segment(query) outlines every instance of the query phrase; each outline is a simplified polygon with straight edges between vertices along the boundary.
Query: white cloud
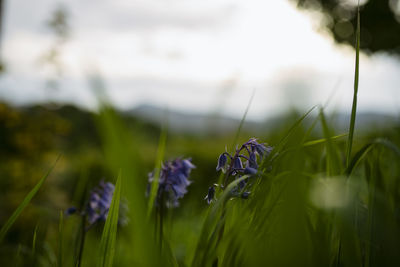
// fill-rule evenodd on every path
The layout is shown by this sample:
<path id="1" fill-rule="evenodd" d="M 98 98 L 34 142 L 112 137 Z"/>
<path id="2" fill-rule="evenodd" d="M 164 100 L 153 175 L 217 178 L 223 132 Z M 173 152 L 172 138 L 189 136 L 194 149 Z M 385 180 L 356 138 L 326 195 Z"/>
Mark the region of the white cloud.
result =
<path id="1" fill-rule="evenodd" d="M 70 11 L 72 28 L 71 40 L 63 47 L 62 61 L 65 66 L 64 90 L 68 90 L 57 95 L 57 99 L 64 97 L 70 101 L 87 102 L 89 106 L 93 101 L 87 91 L 86 75 L 93 69 L 99 69 L 107 83 L 110 94 L 116 103 L 122 107 L 148 102 L 180 109 L 189 109 L 206 112 L 215 108 L 222 103 L 228 113 L 241 116 L 253 89 L 258 90 L 249 115 L 257 117 L 273 113 L 292 104 L 297 105 L 302 97 L 306 106 L 325 103 L 338 83 L 337 90 L 332 99 L 330 106 L 350 110 L 354 71 L 354 52 L 349 47 L 336 45 L 328 35 L 315 32 L 315 19 L 297 11 L 288 1 L 250 1 L 242 2 L 230 0 L 212 1 L 151 0 L 147 1 L 110 0 L 72 1 L 63 1 Z M 32 84 L 39 86 L 47 76 L 37 64 L 37 59 L 52 44 L 52 37 L 44 25 L 56 3 L 50 0 L 30 1 L 14 0 L 8 5 L 3 54 L 9 65 L 8 86 L 12 86 L 10 80 L 18 81 L 12 85 L 21 92 L 32 92 Z M 399 65 L 397 60 L 385 55 L 378 55 L 368 58 L 362 54 L 359 105 L 360 109 L 372 109 L 398 113 L 399 99 L 397 91 Z M 15 93 L 3 83 L 0 89 L 0 96 L 20 101 L 46 99 L 46 94 L 42 92 L 40 98 L 32 93 Z M 222 88 L 226 80 L 235 80 L 226 91 Z M 37 15 L 28 17 L 26 9 Z"/>

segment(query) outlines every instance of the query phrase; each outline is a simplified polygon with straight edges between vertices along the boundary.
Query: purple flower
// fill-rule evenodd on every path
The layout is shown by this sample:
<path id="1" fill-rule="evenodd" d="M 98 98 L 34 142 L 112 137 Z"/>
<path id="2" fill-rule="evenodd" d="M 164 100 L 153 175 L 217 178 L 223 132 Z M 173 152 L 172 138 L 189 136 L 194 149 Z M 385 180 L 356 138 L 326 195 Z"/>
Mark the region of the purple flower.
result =
<path id="1" fill-rule="evenodd" d="M 65 215 L 66 215 L 68 216 L 73 214 L 77 212 L 77 208 L 73 206 L 69 208 L 65 211 Z"/>
<path id="2" fill-rule="evenodd" d="M 221 154 L 218 159 L 218 164 L 216 168 L 217 171 L 221 170 L 225 171 L 224 170 L 227 160 L 226 152 L 225 152 Z"/>
<path id="3" fill-rule="evenodd" d="M 249 175 L 255 175 L 257 173 L 257 169 L 255 168 L 250 167 L 246 167 L 244 170 L 244 174 Z"/>
<path id="4" fill-rule="evenodd" d="M 243 169 L 243 165 L 239 157 L 235 157 L 234 159 L 233 168 L 234 170 L 239 171 Z"/>
<path id="5" fill-rule="evenodd" d="M 257 159 L 256 153 L 255 152 L 251 152 L 249 156 L 249 162 L 248 160 L 249 164 L 248 163 L 249 167 L 256 169 L 258 168 Z"/>
<path id="6" fill-rule="evenodd" d="M 232 155 L 227 152 L 222 153 L 218 158 L 217 171 L 221 170 L 226 173 L 226 179 L 229 177 L 234 177 L 234 179 L 240 178 L 241 176 L 246 175 L 252 176 L 256 175 L 258 171 L 259 163 L 262 159 L 270 154 L 273 148 L 262 143 L 258 143 L 256 138 L 251 138 L 239 147 L 237 147 L 235 152 Z M 245 188 L 249 180 L 250 179 L 245 179 L 239 183 L 231 193 L 235 196 L 239 196 L 243 198 L 248 198 L 250 192 L 245 192 L 241 193 Z M 209 197 L 211 188 L 210 186 L 209 193 L 205 198 L 210 205 L 211 201 Z M 212 197 L 214 197 L 215 188 L 213 193 L 212 191 Z M 227 163 L 229 158 L 229 164 Z"/>
<path id="7" fill-rule="evenodd" d="M 252 175 L 256 174 L 258 167 L 257 161 L 260 160 L 261 161 L 264 156 L 268 156 L 271 151 L 272 151 L 272 147 L 268 147 L 264 144 L 260 143 L 259 144 L 255 138 L 251 138 L 241 146 L 237 148 L 234 154 L 230 154 L 225 152 L 220 155 L 218 160 L 217 171 L 223 169 L 227 163 L 229 157 L 230 163 L 227 168 L 227 172 L 229 176 L 241 175 L 245 174 Z"/>
<path id="8" fill-rule="evenodd" d="M 87 223 L 86 226 L 86 232 L 98 222 L 106 221 L 107 217 L 111 204 L 114 190 L 114 186 L 112 183 L 101 180 L 99 184 L 90 191 L 89 199 L 82 210 L 78 210 L 77 208 L 73 207 L 68 208 L 65 212 L 66 215 L 71 215 L 75 213 L 81 216 L 86 216 Z M 125 203 L 121 201 L 120 204 L 120 212 L 118 222 L 118 224 L 123 225 L 127 223 L 127 219 L 125 215 L 128 209 Z"/>
<path id="9" fill-rule="evenodd" d="M 245 199 L 249 199 L 248 198 L 250 194 L 250 192 L 244 192 L 241 194 L 241 198 Z"/>
<path id="10" fill-rule="evenodd" d="M 175 207 L 179 206 L 179 199 L 183 197 L 187 192 L 187 188 L 192 182 L 188 180 L 191 170 L 196 167 L 191 163 L 191 159 L 181 159 L 179 158 L 172 161 L 167 161 L 162 167 L 160 173 L 159 182 L 156 201 L 156 205 L 161 205 L 164 200 L 167 207 Z M 148 191 L 154 179 L 154 171 L 148 174 L 149 186 Z"/>
<path id="11" fill-rule="evenodd" d="M 204 200 L 207 200 L 207 203 L 210 204 L 214 199 L 215 194 L 215 190 L 214 186 L 211 186 L 210 188 L 209 186 L 208 193 L 205 197 Z"/>
<path id="12" fill-rule="evenodd" d="M 114 190 L 114 185 L 109 182 L 105 183 L 104 181 L 100 181 L 99 186 L 94 188 L 90 193 L 90 198 L 86 208 L 86 212 L 87 218 L 89 225 L 92 225 L 99 221 L 104 221 L 106 220 L 111 203 Z"/>

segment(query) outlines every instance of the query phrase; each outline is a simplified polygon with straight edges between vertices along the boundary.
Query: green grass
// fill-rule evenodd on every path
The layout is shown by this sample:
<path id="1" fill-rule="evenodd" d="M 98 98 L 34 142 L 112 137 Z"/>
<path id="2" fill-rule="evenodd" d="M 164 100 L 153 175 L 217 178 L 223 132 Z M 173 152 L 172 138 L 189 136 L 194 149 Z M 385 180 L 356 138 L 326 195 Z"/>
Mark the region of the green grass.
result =
<path id="1" fill-rule="evenodd" d="M 119 212 L 120 199 L 121 193 L 121 186 L 122 180 L 121 173 L 118 176 L 111 204 L 106 221 L 104 227 L 100 242 L 100 246 L 99 253 L 98 262 L 97 266 L 102 267 L 109 267 L 113 265 L 113 260 L 115 252 L 116 243 Z"/>
<path id="2" fill-rule="evenodd" d="M 360 12 L 359 7 L 358 5 L 357 14 L 356 39 L 356 43 L 355 47 L 356 49 L 355 66 L 354 87 L 353 102 L 352 106 L 350 122 L 348 139 L 347 146 L 346 158 L 347 162 L 346 166 L 349 166 L 352 151 L 354 134 L 356 118 L 357 103 L 357 99 L 359 80 L 359 62 L 360 40 Z"/>
<path id="3" fill-rule="evenodd" d="M 85 216 L 64 216 L 57 205 L 40 205 L 45 198 L 39 198 L 37 206 L 42 208 L 41 217 L 34 220 L 39 227 L 32 231 L 33 227 L 23 235 L 24 223 L 18 219 L 23 210 L 29 211 L 28 205 L 46 180 L 51 170 L 44 175 L 0 229 L 0 253 L 13 255 L 10 259 L 3 257 L 7 264 L 12 261 L 21 265 L 56 266 L 71 266 L 76 262 L 81 266 L 281 266 L 400 266 L 400 221 L 398 204 L 400 200 L 400 148 L 400 135 L 396 125 L 385 132 L 355 133 L 359 71 L 360 18 L 358 13 L 354 93 L 348 133 L 337 132 L 330 116 L 321 108 L 316 111 L 314 106 L 304 113 L 287 119 L 285 126 L 255 137 L 273 146 L 271 154 L 264 158 L 256 175 L 245 189 L 251 192 L 248 199 L 236 198 L 230 193 L 245 176 L 234 180 L 226 179 L 225 188 L 216 191 L 216 200 L 209 206 L 203 199 L 208 187 L 218 181 L 222 182 L 225 177 L 215 172 L 216 161 L 225 146 L 235 147 L 253 137 L 242 127 L 252 100 L 248 105 L 236 132 L 220 136 L 195 137 L 168 133 L 166 128 L 152 132 L 139 123 L 125 120 L 104 99 L 95 118 L 101 149 L 95 152 L 101 169 L 81 163 L 78 174 L 70 193 L 70 206 L 74 203 L 83 210 L 88 201 L 88 191 L 102 176 L 117 177 L 115 189 L 107 219 L 87 230 Z M 175 209 L 155 207 L 159 179 L 158 175 L 163 161 L 179 156 L 191 157 L 197 168 L 193 170 L 188 194 L 180 200 L 181 206 Z M 147 173 L 154 169 L 156 177 L 146 198 Z M 124 203 L 128 206 L 126 226 L 118 224 Z M 70 185 L 70 181 L 66 179 L 63 185 Z"/>
<path id="4" fill-rule="evenodd" d="M 55 166 L 60 157 L 60 155 L 56 160 L 54 164 L 50 169 L 38 182 L 34 187 L 26 196 L 21 203 L 1 228 L 0 231 L 0 243 L 2 242 L 5 236 L 11 227 L 15 222 L 22 212 L 27 206 L 39 190 L 46 180 Z"/>

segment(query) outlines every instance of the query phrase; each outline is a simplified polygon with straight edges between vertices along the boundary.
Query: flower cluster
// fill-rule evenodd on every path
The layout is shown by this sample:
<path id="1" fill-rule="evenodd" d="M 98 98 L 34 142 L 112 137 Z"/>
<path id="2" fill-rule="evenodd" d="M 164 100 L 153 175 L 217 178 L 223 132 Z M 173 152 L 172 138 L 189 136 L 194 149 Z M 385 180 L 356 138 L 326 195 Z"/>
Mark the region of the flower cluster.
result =
<path id="1" fill-rule="evenodd" d="M 157 192 L 156 205 L 160 205 L 164 200 L 167 207 L 175 207 L 179 206 L 179 199 L 183 197 L 187 192 L 187 186 L 191 184 L 191 180 L 188 180 L 191 170 L 196 167 L 191 163 L 191 159 L 181 159 L 179 158 L 172 161 L 167 161 L 162 167 L 160 172 L 158 190 Z M 151 185 L 154 179 L 154 171 L 148 174 L 149 187 Z"/>
<path id="2" fill-rule="evenodd" d="M 217 165 L 216 170 L 226 173 L 226 178 L 231 176 L 237 178 L 246 175 L 251 176 L 256 174 L 258 170 L 258 165 L 262 158 L 269 155 L 273 148 L 262 143 L 258 143 L 255 138 L 251 138 L 239 147 L 237 147 L 235 153 L 231 154 L 225 151 L 219 156 Z M 234 195 L 239 196 L 243 198 L 248 198 L 250 192 L 241 192 L 247 184 L 248 179 L 246 179 L 241 181 L 232 193 Z M 209 204 L 213 201 L 215 192 L 214 186 L 210 187 L 208 193 L 205 198 Z"/>
<path id="3" fill-rule="evenodd" d="M 97 187 L 94 188 L 90 193 L 90 197 L 84 211 L 80 212 L 80 215 L 87 217 L 88 229 L 96 223 L 100 221 L 104 221 L 106 220 L 111 203 L 114 190 L 114 185 L 109 182 L 105 182 L 102 180 Z M 71 207 L 66 210 L 66 214 L 69 215 L 76 213 L 78 211 L 75 207 Z"/>
<path id="4" fill-rule="evenodd" d="M 114 190 L 114 186 L 112 183 L 108 182 L 101 181 L 98 187 L 94 188 L 90 193 L 90 197 L 89 202 L 86 208 L 88 222 L 91 225 L 99 221 L 104 221 L 106 220 L 111 203 Z"/>

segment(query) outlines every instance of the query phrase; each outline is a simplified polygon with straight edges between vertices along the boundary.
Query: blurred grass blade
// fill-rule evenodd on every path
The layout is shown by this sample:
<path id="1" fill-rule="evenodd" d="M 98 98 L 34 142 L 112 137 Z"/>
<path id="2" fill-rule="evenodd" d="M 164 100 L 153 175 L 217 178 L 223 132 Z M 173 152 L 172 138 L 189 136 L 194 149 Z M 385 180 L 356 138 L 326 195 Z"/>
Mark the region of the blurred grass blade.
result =
<path id="1" fill-rule="evenodd" d="M 238 185 L 242 181 L 249 177 L 245 175 L 231 182 L 226 188 L 220 196 L 218 200 L 211 206 L 203 224 L 202 228 L 191 264 L 190 266 L 209 266 L 204 263 L 213 258 L 209 254 L 213 252 L 216 253 L 213 250 L 216 244 L 216 234 L 224 221 L 224 216 L 218 216 L 223 209 L 226 202 L 229 198 L 234 187 Z"/>
<path id="2" fill-rule="evenodd" d="M 353 140 L 355 125 L 356 116 L 357 102 L 358 87 L 359 81 L 359 60 L 360 38 L 360 14 L 359 5 L 358 3 L 357 18 L 356 40 L 356 51 L 355 68 L 354 89 L 353 101 L 351 115 L 349 130 L 349 133 L 347 145 L 346 160 L 346 167 L 348 167 L 350 163 L 351 152 L 352 150 Z"/>
<path id="3" fill-rule="evenodd" d="M 275 147 L 274 149 L 274 153 L 279 152 L 284 146 L 292 134 L 302 122 L 316 107 L 317 106 L 314 106 L 311 108 L 293 124 L 283 137 Z"/>
<path id="4" fill-rule="evenodd" d="M 237 131 L 236 129 L 235 138 L 234 136 L 233 142 L 231 146 L 231 150 L 234 151 L 240 135 L 242 127 L 243 127 L 245 121 L 249 110 L 252 102 L 254 98 L 255 94 L 255 90 L 253 90 L 253 92 L 251 96 L 245 111 L 240 122 Z M 218 184 L 222 184 L 225 176 L 222 172 L 218 180 Z"/>
<path id="5" fill-rule="evenodd" d="M 123 256 L 123 257 L 139 266 L 159 266 L 163 259 L 163 255 L 156 248 L 155 240 L 152 225 L 152 223 L 145 219 L 147 216 L 148 200 L 145 196 L 147 183 L 146 175 L 140 171 L 143 166 L 143 160 L 138 150 L 139 145 L 138 142 L 141 130 L 141 125 L 137 123 L 132 124 L 134 131 L 131 131 L 124 126 L 124 117 L 120 116 L 111 106 L 102 105 L 96 120 L 99 133 L 101 137 L 105 160 L 108 167 L 115 173 L 122 169 L 124 175 L 122 192 L 126 196 L 129 209 L 135 212 L 128 212 L 129 224 L 126 233 L 129 245 L 135 249 Z"/>
<path id="6" fill-rule="evenodd" d="M 34 187 L 27 195 L 8 220 L 7 221 L 2 227 L 0 231 L 0 243 L 2 242 L 6 234 L 11 227 L 24 209 L 30 202 L 31 200 L 36 194 L 46 180 L 49 175 L 54 168 L 59 159 L 61 155 L 59 155 L 56 160 L 52 167 L 49 170 L 39 181 Z"/>
<path id="7" fill-rule="evenodd" d="M 38 223 L 35 227 L 33 234 L 32 245 L 32 250 L 31 252 L 33 261 L 33 263 L 35 259 L 36 247 L 37 235 Z"/>
<path id="8" fill-rule="evenodd" d="M 23 257 L 21 256 L 22 246 L 23 245 L 19 244 L 16 252 L 14 261 L 15 263 L 15 267 L 21 266 L 21 260 Z"/>
<path id="9" fill-rule="evenodd" d="M 118 223 L 119 210 L 121 190 L 121 172 L 120 170 L 116 183 L 115 190 L 113 194 L 112 201 L 110 207 L 104 227 L 100 242 L 100 251 L 98 261 L 98 266 L 105 267 L 112 266 L 113 262 L 113 258 L 115 253 L 115 248 L 117 231 Z"/>
<path id="10" fill-rule="evenodd" d="M 87 168 L 83 167 L 81 169 L 79 178 L 77 183 L 74 189 L 74 193 L 72 198 L 75 203 L 79 203 L 79 207 L 83 207 L 85 199 L 85 193 L 87 185 L 89 178 L 89 171 Z"/>
<path id="11" fill-rule="evenodd" d="M 314 118 L 312 123 L 310 127 L 308 129 L 304 135 L 302 139 L 302 142 L 300 143 L 305 143 L 307 138 L 310 136 L 315 127 L 319 121 L 319 118 L 317 117 L 315 118 Z"/>
<path id="12" fill-rule="evenodd" d="M 167 128 L 165 125 L 162 130 L 159 141 L 158 149 L 157 152 L 156 165 L 154 169 L 154 177 L 153 181 L 151 185 L 147 214 L 147 218 L 149 218 L 153 209 L 158 189 L 160 172 L 165 152 L 166 141 L 167 135 Z"/>
<path id="13" fill-rule="evenodd" d="M 345 172 L 347 176 L 351 175 L 352 172 L 359 163 L 372 148 L 375 145 L 381 145 L 389 149 L 398 156 L 400 157 L 400 149 L 393 143 L 388 140 L 382 138 L 378 138 L 363 146 L 354 156 L 350 162 Z"/>
<path id="14" fill-rule="evenodd" d="M 322 108 L 321 107 L 320 114 L 321 124 L 323 129 L 323 133 L 326 139 L 326 171 L 328 176 L 331 176 L 340 174 L 342 169 L 338 148 L 334 144 L 332 141 L 332 134 L 327 122 Z"/>
<path id="15" fill-rule="evenodd" d="M 389 149 L 398 156 L 400 157 L 400 148 L 392 142 L 386 139 L 382 138 L 378 138 L 373 141 L 377 144 L 383 145 L 385 147 Z"/>
<path id="16" fill-rule="evenodd" d="M 240 133 L 245 121 L 249 110 L 252 102 L 254 98 L 255 94 L 255 90 L 253 90 L 252 94 L 249 101 L 245 111 L 239 124 L 237 131 L 236 131 L 234 139 L 232 145 L 232 150 L 234 150 L 239 138 Z"/>
<path id="17" fill-rule="evenodd" d="M 319 139 L 305 142 L 302 146 L 304 147 L 311 146 L 318 144 L 321 144 L 326 142 L 329 140 L 326 138 L 321 138 L 323 139 Z M 338 139 L 342 137 L 347 136 L 347 134 L 339 134 L 341 135 L 337 135 L 330 138 L 329 139 L 333 141 L 334 140 Z"/>
<path id="18" fill-rule="evenodd" d="M 291 147 L 285 150 L 280 153 L 281 156 L 289 152 L 295 151 L 299 149 L 300 148 L 308 147 L 320 144 L 324 144 L 329 141 L 328 140 L 327 138 L 320 138 L 322 139 L 318 139 L 305 142 L 299 145 L 300 146 Z M 330 138 L 331 141 L 334 141 L 343 137 L 347 136 L 347 134 L 339 134 L 341 135 L 337 135 Z"/>
<path id="19" fill-rule="evenodd" d="M 58 255 L 58 267 L 62 267 L 63 263 L 63 228 L 63 212 L 61 209 L 60 213 L 59 224 L 59 238 Z"/>

